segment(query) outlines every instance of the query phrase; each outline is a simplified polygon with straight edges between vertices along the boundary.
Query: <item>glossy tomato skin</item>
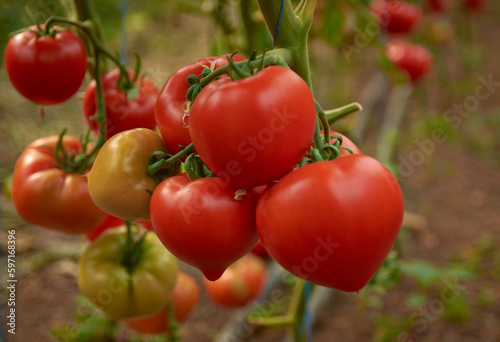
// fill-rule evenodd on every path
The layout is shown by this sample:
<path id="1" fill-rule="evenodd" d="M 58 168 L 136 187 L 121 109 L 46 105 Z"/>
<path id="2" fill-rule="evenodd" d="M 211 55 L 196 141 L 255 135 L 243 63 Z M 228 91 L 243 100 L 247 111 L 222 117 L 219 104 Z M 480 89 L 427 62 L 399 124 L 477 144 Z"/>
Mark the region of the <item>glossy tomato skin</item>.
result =
<path id="1" fill-rule="evenodd" d="M 425 46 L 416 44 L 411 44 L 401 40 L 393 40 L 386 44 L 386 50 L 385 52 L 388 59 L 409 76 L 410 80 L 414 83 L 418 82 L 428 74 L 432 70 L 433 64 L 433 58 L 431 53 Z"/>
<path id="2" fill-rule="evenodd" d="M 54 155 L 59 136 L 50 136 L 35 140 L 26 147 L 17 160 L 14 169 L 12 191 L 12 200 L 16 210 L 22 219 L 29 223 L 42 227 L 67 233 L 79 234 L 88 231 L 104 220 L 106 214 L 94 204 L 89 194 L 87 180 L 84 175 L 73 173 L 68 173 L 60 168 L 57 164 Z M 81 143 L 77 138 L 65 135 L 62 141 L 62 145 L 66 154 L 71 155 L 80 153 L 82 149 Z"/>
<path id="3" fill-rule="evenodd" d="M 199 302 L 201 292 L 200 287 L 195 279 L 190 275 L 179 270 L 177 279 L 170 298 L 174 309 L 175 319 L 179 324 L 185 322 L 193 310 Z M 167 307 L 164 307 L 163 309 L 151 316 L 135 318 L 125 320 L 126 325 L 135 330 L 144 334 L 160 334 L 169 332 Z"/>
<path id="4" fill-rule="evenodd" d="M 314 98 L 305 81 L 290 69 L 280 66 L 272 66 L 262 70 L 252 77 L 235 81 L 227 79 L 212 82 L 202 90 L 194 102 L 191 111 L 189 129 L 194 146 L 203 162 L 219 176 L 227 180 L 236 188 L 251 188 L 270 183 L 290 171 L 302 158 L 312 143 L 316 119 L 316 112 Z"/>
<path id="5" fill-rule="evenodd" d="M 247 305 L 257 298 L 261 292 L 265 284 L 267 277 L 267 267 L 264 261 L 260 258 L 252 254 L 248 254 L 243 257 L 227 268 L 221 278 L 215 281 L 210 281 L 205 278 L 203 284 L 210 299 L 222 307 L 233 308 L 243 307 Z"/>
<path id="6" fill-rule="evenodd" d="M 186 97 L 186 93 L 189 88 L 187 81 L 187 77 L 191 74 L 198 76 L 204 71 L 204 66 L 214 66 L 214 70 L 228 64 L 227 55 L 216 57 L 210 57 L 202 59 L 187 65 L 179 69 L 170 76 L 161 90 L 155 106 L 155 115 L 158 128 L 167 145 L 172 152 L 176 153 L 180 151 L 179 145 L 184 146 L 188 146 L 191 142 L 189 131 L 189 115 L 184 115 L 189 103 Z M 232 57 L 235 62 L 244 61 L 246 58 L 236 55 Z"/>
<path id="7" fill-rule="evenodd" d="M 4 59 L 6 71 L 12 84 L 19 93 L 29 100 L 40 105 L 55 105 L 64 102 L 73 96 L 78 90 L 83 82 L 87 66 L 87 56 L 85 46 L 79 37 L 69 29 L 64 29 L 57 32 L 54 37 L 46 36 L 38 36 L 34 31 L 38 31 L 37 26 L 31 26 L 28 31 L 18 33 L 11 37 L 7 44 Z"/>
<path id="8" fill-rule="evenodd" d="M 255 211 L 258 197 L 250 192 L 239 199 L 235 199 L 236 188 L 224 184 L 223 180 L 215 177 L 203 178 L 192 181 L 184 174 L 165 179 L 154 191 L 151 201 L 151 219 L 155 230 L 163 244 L 179 259 L 201 270 L 207 279 L 214 280 L 218 279 L 229 265 L 250 251 L 257 242 L 258 237 L 255 225 Z"/>
<path id="9" fill-rule="evenodd" d="M 364 155 L 351 155 L 307 165 L 286 175 L 277 183 L 268 187 L 259 200 L 256 217 L 259 234 L 266 249 L 273 259 L 294 275 L 316 284 L 348 292 L 357 291 L 364 287 L 382 264 L 394 244 L 401 225 L 404 209 L 402 192 L 396 179 L 390 171 L 374 158 Z"/>
<path id="10" fill-rule="evenodd" d="M 157 185 L 156 180 L 147 174 L 147 168 L 152 153 L 156 151 L 162 151 L 166 153 L 170 153 L 161 136 L 154 131 L 143 128 L 137 128 L 116 134 L 103 145 L 96 158 L 92 168 L 87 176 L 90 194 L 95 204 L 108 214 L 127 220 L 142 221 L 149 220 L 149 204 L 152 197 L 148 191 L 153 191 Z"/>
<path id="11" fill-rule="evenodd" d="M 126 248 L 127 234 L 126 227 L 122 227 L 108 230 L 86 248 L 79 259 L 78 284 L 80 291 L 84 295 L 99 308 L 113 319 L 118 320 L 151 315 L 162 309 L 169 299 L 176 280 L 178 269 L 178 261 L 161 243 L 153 232 L 147 233 L 141 247 L 143 252 L 139 254 L 136 264 L 131 268 L 126 267 L 122 262 Z"/>
<path id="12" fill-rule="evenodd" d="M 118 89 L 117 84 L 120 74 L 119 69 L 115 69 L 102 76 L 103 93 L 106 106 L 106 135 L 108 139 L 112 136 L 120 132 L 137 128 L 146 128 L 154 130 L 156 126 L 154 110 L 155 104 L 159 93 L 155 85 L 148 80 L 138 76 L 134 86 L 140 88 L 136 96 L 132 100 L 128 100 L 127 93 Z M 98 133 L 97 121 L 91 120 L 97 111 L 97 100 L 96 83 L 93 79 L 86 88 L 82 104 L 82 110 L 84 117 L 88 124 L 92 127 L 94 132 Z M 132 79 L 134 75 L 134 71 L 129 71 L 130 78 Z"/>
<path id="13" fill-rule="evenodd" d="M 418 25 L 422 18 L 422 10 L 418 5 L 402 0 L 374 0 L 371 4 L 372 13 L 376 16 L 381 28 L 388 33 L 395 35 L 411 33 Z"/>

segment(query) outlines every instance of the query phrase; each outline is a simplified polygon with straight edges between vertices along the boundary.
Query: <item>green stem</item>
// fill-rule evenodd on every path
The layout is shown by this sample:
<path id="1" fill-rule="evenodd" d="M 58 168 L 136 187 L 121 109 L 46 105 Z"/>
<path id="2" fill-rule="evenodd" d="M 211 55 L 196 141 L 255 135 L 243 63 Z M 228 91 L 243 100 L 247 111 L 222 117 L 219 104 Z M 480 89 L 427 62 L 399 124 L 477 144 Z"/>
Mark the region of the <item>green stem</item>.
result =
<path id="1" fill-rule="evenodd" d="M 105 144 L 106 138 L 106 111 L 104 95 L 102 80 L 100 76 L 100 50 L 95 50 L 95 63 L 94 70 L 97 76 L 95 79 L 96 83 L 97 101 L 97 112 L 95 118 L 98 124 L 99 134 L 98 139 L 95 146 L 93 150 L 90 154 L 96 154 L 100 147 Z"/>
<path id="2" fill-rule="evenodd" d="M 126 233 L 126 241 L 125 248 L 123 256 L 123 264 L 129 271 L 130 272 L 132 268 L 131 261 L 134 248 L 134 245 L 132 237 L 131 222 L 127 220 L 126 222 L 125 220 L 127 232 Z"/>
<path id="3" fill-rule="evenodd" d="M 305 307 L 304 298 L 305 281 L 299 278 L 297 278 L 293 291 L 292 296 L 288 310 L 286 314 L 284 315 L 269 317 L 248 317 L 248 321 L 250 324 L 269 327 L 275 327 L 288 326 L 294 328 L 302 319 Z"/>
<path id="4" fill-rule="evenodd" d="M 280 31 L 276 43 L 276 48 L 283 47 L 288 48 L 297 46 L 297 41 L 300 34 L 301 36 L 301 24 L 299 18 L 296 17 L 290 0 L 285 0 L 284 5 Z M 281 7 L 281 0 L 257 0 L 260 9 L 272 38 L 275 33 Z"/>
<path id="5" fill-rule="evenodd" d="M 326 114 L 317 100 L 315 100 L 317 115 L 317 119 L 318 117 L 320 124 L 321 122 L 321 127 L 323 131 L 323 140 L 326 145 L 330 142 L 330 135 L 329 130 L 330 132 L 329 122 L 326 116 Z M 316 145 L 319 149 L 320 144 Z M 315 143 L 317 143 L 316 140 Z"/>
<path id="6" fill-rule="evenodd" d="M 180 340 L 178 334 L 179 325 L 175 318 L 175 312 L 173 303 L 170 299 L 167 305 L 167 324 L 169 331 L 168 329 L 167 340 L 169 342 L 180 342 Z"/>
<path id="7" fill-rule="evenodd" d="M 147 167 L 147 172 L 149 176 L 153 177 L 160 172 L 164 170 L 172 168 L 172 164 L 176 163 L 178 161 L 183 157 L 189 153 L 194 147 L 193 143 L 192 143 L 186 147 L 176 154 L 172 156 L 167 159 L 163 159 L 159 160 L 152 164 Z"/>
<path id="8" fill-rule="evenodd" d="M 284 4 L 282 21 L 278 37 L 276 43 L 276 48 L 284 48 L 293 50 L 292 58 L 288 63 L 291 69 L 301 76 L 308 85 L 312 92 L 312 83 L 310 70 L 307 39 L 312 20 L 314 11 L 311 12 L 314 8 L 316 1 L 312 0 L 307 1 L 298 8 L 303 10 L 299 12 L 300 18 L 294 11 L 290 0 L 285 0 Z M 257 0 L 258 4 L 271 36 L 274 36 L 281 8 L 281 0 Z"/>
<path id="9" fill-rule="evenodd" d="M 355 102 L 335 109 L 324 111 L 325 114 L 329 124 L 331 124 L 337 121 L 338 120 L 343 118 L 352 113 L 359 111 L 363 109 L 361 105 L 357 102 Z"/>
<path id="10" fill-rule="evenodd" d="M 245 30 L 246 36 L 246 43 L 247 41 L 246 49 L 246 53 L 251 54 L 252 48 L 256 46 L 255 23 L 251 17 L 251 7 L 253 0 L 241 0 L 240 5 L 240 13 Z"/>

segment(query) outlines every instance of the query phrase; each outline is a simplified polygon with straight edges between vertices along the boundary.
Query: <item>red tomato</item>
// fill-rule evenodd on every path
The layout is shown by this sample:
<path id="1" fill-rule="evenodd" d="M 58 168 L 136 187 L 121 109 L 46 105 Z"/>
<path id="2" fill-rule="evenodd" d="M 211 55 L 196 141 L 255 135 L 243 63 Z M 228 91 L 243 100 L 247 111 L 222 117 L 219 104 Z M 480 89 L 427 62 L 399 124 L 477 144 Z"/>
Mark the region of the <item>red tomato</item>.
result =
<path id="1" fill-rule="evenodd" d="M 204 279 L 203 283 L 209 297 L 217 304 L 223 307 L 235 308 L 245 306 L 258 297 L 261 292 L 266 281 L 266 273 L 267 267 L 264 261 L 258 257 L 252 254 L 248 254 L 243 257 L 227 268 L 221 278 L 215 281 L 211 281 Z"/>
<path id="2" fill-rule="evenodd" d="M 12 201 L 19 215 L 27 222 L 39 226 L 68 233 L 83 233 L 90 230 L 104 220 L 106 214 L 95 205 L 90 196 L 87 185 L 87 178 L 83 175 L 75 173 L 67 173 L 58 166 L 54 157 L 54 153 L 59 137 L 54 135 L 36 140 L 27 146 L 17 160 L 14 170 L 12 193 Z M 77 138 L 65 135 L 62 142 L 63 148 L 67 155 L 77 154 L 81 152 L 81 143 Z"/>
<path id="3" fill-rule="evenodd" d="M 260 238 L 256 245 L 252 248 L 251 253 L 260 257 L 260 258 L 265 259 L 269 258 L 269 255 L 261 241 Z"/>
<path id="4" fill-rule="evenodd" d="M 223 183 L 220 178 L 202 178 L 192 181 L 184 174 L 165 179 L 154 191 L 151 200 L 150 207 L 151 219 L 156 233 L 166 248 L 181 260 L 201 270 L 207 279 L 214 280 L 218 279 L 227 267 L 250 251 L 257 242 L 258 238 L 255 225 L 255 212 L 258 196 L 251 192 L 235 200 L 236 189 Z"/>
<path id="5" fill-rule="evenodd" d="M 117 227 L 122 226 L 126 223 L 125 222 L 124 220 L 111 215 L 106 215 L 106 218 L 97 226 L 89 231 L 85 234 L 87 239 L 91 242 L 92 242 L 106 230 L 110 228 L 114 228 Z"/>
<path id="6" fill-rule="evenodd" d="M 201 74 L 205 66 L 209 66 L 213 64 L 215 69 L 228 64 L 226 55 L 223 56 L 204 58 L 183 67 L 172 74 L 168 79 L 159 94 L 155 108 L 156 121 L 160 132 L 170 150 L 174 153 L 180 152 L 179 145 L 184 146 L 188 146 L 191 142 L 188 128 L 189 124 L 189 116 L 185 112 L 189 103 L 186 99 L 186 93 L 189 88 L 187 80 L 188 75 L 193 74 L 197 76 Z M 232 57 L 235 62 L 246 60 L 246 58 L 236 55 Z"/>
<path id="7" fill-rule="evenodd" d="M 306 165 L 288 174 L 277 183 L 268 187 L 259 200 L 256 216 L 258 232 L 264 245 L 272 258 L 294 275 L 316 284 L 344 291 L 357 291 L 364 287 L 382 264 L 394 244 L 401 225 L 404 211 L 403 196 L 397 180 L 389 170 L 374 158 L 364 155 L 353 155 L 336 158 L 332 161 L 324 161 Z"/>
<path id="8" fill-rule="evenodd" d="M 476 11 L 478 11 L 482 9 L 486 6 L 487 2 L 486 0 L 464 0 L 463 3 L 464 7 L 469 10 Z"/>
<path id="9" fill-rule="evenodd" d="M 415 29 L 422 19 L 422 10 L 418 5 L 402 0 L 374 0 L 371 4 L 371 11 L 377 19 L 382 29 L 391 34 L 408 34 Z"/>
<path id="10" fill-rule="evenodd" d="M 182 323 L 186 321 L 186 320 L 198 303 L 200 298 L 200 287 L 193 277 L 179 270 L 176 282 L 171 295 L 171 299 L 174 310 L 175 318 L 177 322 Z M 125 320 L 125 324 L 136 331 L 146 334 L 160 334 L 168 332 L 169 328 L 168 323 L 168 315 L 166 307 L 157 313 L 151 316 Z"/>
<path id="11" fill-rule="evenodd" d="M 333 130 L 330 130 L 330 136 L 335 135 L 340 135 L 342 138 L 342 142 L 341 146 L 349 148 L 353 153 L 354 154 L 363 154 L 357 145 L 353 142 L 348 137 L 341 133 L 337 132 Z M 348 151 L 344 149 L 339 149 L 341 156 L 350 155 L 352 154 Z M 331 142 L 333 144 L 335 143 L 337 139 L 332 137 Z"/>
<path id="12" fill-rule="evenodd" d="M 437 13 L 445 12 L 449 11 L 451 7 L 451 0 L 427 0 L 428 5 L 429 9 L 433 12 L 439 12 Z"/>
<path id="13" fill-rule="evenodd" d="M 92 242 L 96 239 L 105 231 L 111 228 L 116 228 L 125 225 L 125 220 L 108 214 L 104 220 L 96 227 L 89 231 L 85 234 L 87 239 Z M 152 226 L 150 220 L 148 221 L 144 221 L 136 222 L 148 230 L 152 230 Z"/>
<path id="14" fill-rule="evenodd" d="M 120 74 L 119 69 L 115 69 L 102 76 L 102 80 L 105 104 L 106 104 L 106 135 L 108 139 L 117 133 L 136 128 L 146 128 L 154 130 L 156 126 L 154 111 L 154 107 L 158 96 L 158 91 L 154 84 L 148 80 L 138 77 L 134 86 L 139 88 L 138 92 L 132 100 L 128 100 L 127 93 L 118 89 L 117 84 Z M 97 102 L 96 83 L 93 79 L 87 86 L 82 104 L 82 109 L 86 122 L 93 128 L 94 132 L 98 132 L 97 122 L 92 119 L 97 111 Z M 133 78 L 133 71 L 129 71 L 130 78 Z"/>
<path id="15" fill-rule="evenodd" d="M 411 44 L 397 39 L 386 44 L 386 55 L 388 59 L 398 67 L 398 68 L 407 73 L 414 84 L 420 80 L 431 71 L 433 63 L 433 57 L 429 50 L 424 45 Z"/>
<path id="16" fill-rule="evenodd" d="M 10 38 L 6 47 L 4 59 L 6 71 L 12 84 L 19 93 L 32 102 L 42 105 L 54 105 L 62 103 L 72 97 L 79 89 L 85 76 L 87 65 L 87 56 L 85 46 L 79 37 L 69 29 L 54 29 L 54 35 L 48 36 L 40 36 L 36 33 L 39 29 L 35 26 L 30 26 L 27 31 L 16 34 Z"/>
<path id="17" fill-rule="evenodd" d="M 205 164 L 219 176 L 239 188 L 251 188 L 269 183 L 281 177 L 292 169 L 304 155 L 312 143 L 316 119 L 316 112 L 314 98 L 306 82 L 290 69 L 280 66 L 272 66 L 262 70 L 252 77 L 235 81 L 228 79 L 214 81 L 202 90 L 194 102 L 191 110 L 189 130 L 196 150 Z"/>

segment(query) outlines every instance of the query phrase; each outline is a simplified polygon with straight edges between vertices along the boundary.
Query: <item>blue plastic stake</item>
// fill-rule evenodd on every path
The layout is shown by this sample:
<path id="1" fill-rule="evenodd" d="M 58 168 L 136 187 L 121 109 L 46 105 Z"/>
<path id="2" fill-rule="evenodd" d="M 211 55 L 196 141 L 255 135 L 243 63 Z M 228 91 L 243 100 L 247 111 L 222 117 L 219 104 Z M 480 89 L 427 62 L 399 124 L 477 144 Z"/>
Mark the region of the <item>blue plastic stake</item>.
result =
<path id="1" fill-rule="evenodd" d="M 284 7 L 284 1 L 286 0 L 282 0 L 281 3 L 280 12 L 273 39 L 273 48 L 275 47 L 279 32 L 282 20 Z"/>
<path id="2" fill-rule="evenodd" d="M 120 17 L 120 46 L 119 59 L 121 64 L 126 65 L 127 59 L 127 39 L 126 20 L 128 12 L 129 3 L 128 0 L 122 0 L 121 4 Z"/>

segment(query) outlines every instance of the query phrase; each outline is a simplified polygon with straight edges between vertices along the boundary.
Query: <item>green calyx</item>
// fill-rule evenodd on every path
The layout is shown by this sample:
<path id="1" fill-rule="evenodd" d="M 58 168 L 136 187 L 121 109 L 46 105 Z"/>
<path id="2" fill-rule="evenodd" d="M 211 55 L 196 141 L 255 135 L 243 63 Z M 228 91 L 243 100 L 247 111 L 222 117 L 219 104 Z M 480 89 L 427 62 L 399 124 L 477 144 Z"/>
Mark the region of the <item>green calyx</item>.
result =
<path id="1" fill-rule="evenodd" d="M 66 132 L 66 128 L 59 134 L 59 138 L 55 150 L 53 151 L 55 160 L 59 168 L 68 173 L 84 174 L 89 168 L 92 163 L 97 152 L 95 149 L 88 153 L 86 152 L 89 141 L 90 133 L 90 128 L 82 142 L 81 152 L 77 154 L 68 155 L 65 150 L 63 146 L 63 139 Z"/>
<path id="2" fill-rule="evenodd" d="M 205 165 L 201 159 L 198 154 L 191 154 L 186 158 L 184 167 L 187 174 L 190 180 L 195 180 L 197 179 L 211 177 L 215 174 Z"/>
<path id="3" fill-rule="evenodd" d="M 187 77 L 187 81 L 190 86 L 186 94 L 186 99 L 191 102 L 193 102 L 204 87 L 208 85 L 211 82 L 218 79 L 223 75 L 228 75 L 231 79 L 236 80 L 251 77 L 264 68 L 271 65 L 279 65 L 288 67 L 287 61 L 292 57 L 292 51 L 285 49 L 275 49 L 269 52 L 265 52 L 258 57 L 255 50 L 247 61 L 235 62 L 233 61 L 233 57 L 236 53 L 236 52 L 226 58 L 228 58 L 228 64 L 212 71 L 209 67 L 205 67 L 203 71 L 200 75 L 190 75 Z"/>
<path id="4" fill-rule="evenodd" d="M 120 67 L 120 75 L 117 82 L 117 89 L 127 94 L 127 99 L 130 101 L 134 100 L 140 90 L 140 85 L 138 86 L 135 85 L 141 70 L 142 61 L 140 56 L 138 53 L 134 53 L 136 60 L 134 71 L 134 75 L 131 79 L 128 72 L 124 67 Z"/>

